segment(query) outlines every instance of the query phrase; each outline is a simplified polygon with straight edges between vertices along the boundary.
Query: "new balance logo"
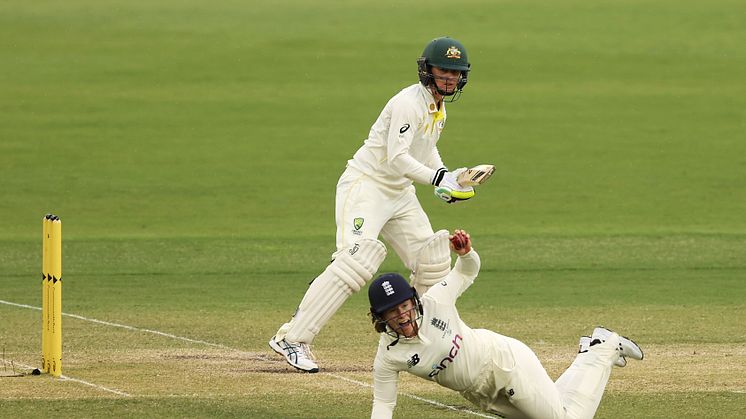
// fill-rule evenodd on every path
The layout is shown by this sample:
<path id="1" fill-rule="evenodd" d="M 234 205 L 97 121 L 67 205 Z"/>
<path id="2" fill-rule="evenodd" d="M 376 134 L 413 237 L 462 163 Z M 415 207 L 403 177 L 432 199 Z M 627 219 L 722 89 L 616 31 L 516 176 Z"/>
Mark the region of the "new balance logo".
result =
<path id="1" fill-rule="evenodd" d="M 408 368 L 411 368 L 419 363 L 420 359 L 418 355 L 419 354 L 414 354 L 407 362 L 407 363 Z"/>

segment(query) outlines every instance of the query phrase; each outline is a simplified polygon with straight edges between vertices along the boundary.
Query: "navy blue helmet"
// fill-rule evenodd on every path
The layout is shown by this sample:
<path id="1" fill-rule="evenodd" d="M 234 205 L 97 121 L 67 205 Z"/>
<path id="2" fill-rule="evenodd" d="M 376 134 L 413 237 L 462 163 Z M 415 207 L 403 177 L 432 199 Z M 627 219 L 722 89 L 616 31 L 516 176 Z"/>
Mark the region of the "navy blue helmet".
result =
<path id="1" fill-rule="evenodd" d="M 370 305 L 370 311 L 375 328 L 380 333 L 387 332 L 386 327 L 386 322 L 383 318 L 383 315 L 386 311 L 395 307 L 409 299 L 413 299 L 419 315 L 422 315 L 422 307 L 417 292 L 408 282 L 403 276 L 397 273 L 386 273 L 381 275 L 371 282 L 368 290 L 368 294 Z"/>

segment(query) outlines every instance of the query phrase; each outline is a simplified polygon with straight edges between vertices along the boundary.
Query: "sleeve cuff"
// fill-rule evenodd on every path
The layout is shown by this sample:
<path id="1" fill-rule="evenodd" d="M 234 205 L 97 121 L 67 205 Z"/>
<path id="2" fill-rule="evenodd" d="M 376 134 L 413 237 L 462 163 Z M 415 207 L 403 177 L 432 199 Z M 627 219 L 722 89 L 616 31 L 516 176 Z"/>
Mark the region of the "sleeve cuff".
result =
<path id="1" fill-rule="evenodd" d="M 435 171 L 435 173 L 431 182 L 432 185 L 438 186 L 442 180 L 445 174 L 448 170 L 444 167 L 441 167 Z"/>

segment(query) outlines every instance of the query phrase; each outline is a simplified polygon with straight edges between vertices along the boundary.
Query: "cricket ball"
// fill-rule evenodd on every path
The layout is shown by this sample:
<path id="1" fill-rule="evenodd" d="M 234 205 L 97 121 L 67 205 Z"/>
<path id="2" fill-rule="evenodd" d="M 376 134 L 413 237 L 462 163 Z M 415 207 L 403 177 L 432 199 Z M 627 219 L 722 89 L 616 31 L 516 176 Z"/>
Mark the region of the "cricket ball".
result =
<path id="1" fill-rule="evenodd" d="M 462 249 L 466 247 L 467 241 L 465 235 L 461 234 L 462 233 L 458 233 L 453 235 L 453 236 L 450 240 L 456 250 L 458 250 Z"/>

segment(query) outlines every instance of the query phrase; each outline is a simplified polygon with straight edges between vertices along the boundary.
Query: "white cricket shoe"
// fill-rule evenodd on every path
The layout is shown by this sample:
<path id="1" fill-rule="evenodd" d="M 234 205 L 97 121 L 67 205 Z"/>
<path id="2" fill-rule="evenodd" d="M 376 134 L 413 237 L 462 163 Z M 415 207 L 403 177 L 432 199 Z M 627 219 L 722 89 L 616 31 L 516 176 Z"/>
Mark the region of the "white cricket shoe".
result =
<path id="1" fill-rule="evenodd" d="M 318 366 L 314 361 L 314 357 L 308 344 L 302 343 L 297 343 L 287 342 L 285 338 L 277 342 L 274 335 L 269 342 L 269 346 L 277 353 L 285 357 L 286 361 L 292 366 L 300 370 L 311 373 L 317 373 L 319 370 Z"/>
<path id="2" fill-rule="evenodd" d="M 579 343 L 579 348 L 578 353 L 584 353 L 588 352 L 592 340 L 590 336 L 581 336 Z M 620 367 L 625 367 L 627 363 L 626 359 L 620 355 L 615 362 L 614 365 Z"/>
<path id="3" fill-rule="evenodd" d="M 642 360 L 644 356 L 642 349 L 635 342 L 628 338 L 620 335 L 620 343 L 617 349 L 624 358 L 631 358 L 637 360 Z M 591 346 L 597 343 L 603 343 L 614 332 L 601 326 L 597 326 L 594 330 L 592 335 Z M 597 339 L 600 342 L 596 342 Z"/>

